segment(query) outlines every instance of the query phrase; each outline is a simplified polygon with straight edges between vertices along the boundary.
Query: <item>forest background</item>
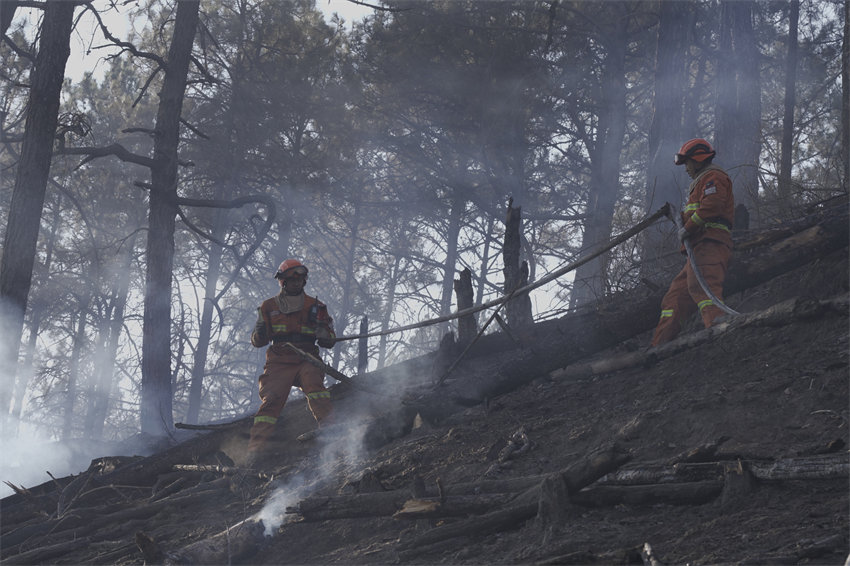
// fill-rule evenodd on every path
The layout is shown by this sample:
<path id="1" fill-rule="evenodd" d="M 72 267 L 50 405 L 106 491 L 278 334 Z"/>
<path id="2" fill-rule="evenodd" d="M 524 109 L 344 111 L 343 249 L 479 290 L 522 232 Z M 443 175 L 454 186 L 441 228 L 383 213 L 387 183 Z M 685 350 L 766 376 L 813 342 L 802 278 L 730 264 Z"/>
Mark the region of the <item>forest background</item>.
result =
<path id="1" fill-rule="evenodd" d="M 747 208 L 750 229 L 782 224 L 815 203 L 848 194 L 848 1 L 473 1 L 381 2 L 354 23 L 326 16 L 312 0 L 34 2 L 3 0 L 0 54 L 0 215 L 4 237 L 0 277 L 3 334 L 0 399 L 5 470 L 17 479 L 34 462 L 43 473 L 48 453 L 70 463 L 69 449 L 171 434 L 175 420 L 190 423 L 229 420 L 253 412 L 264 355 L 247 341 L 261 301 L 277 292 L 272 275 L 283 258 L 297 257 L 310 267 L 307 291 L 329 305 L 339 335 L 356 335 L 367 317 L 370 370 L 434 350 L 452 322 L 389 334 L 393 328 L 452 312 L 454 279 L 463 268 L 471 271 L 477 305 L 506 293 L 502 247 L 507 200 L 522 208 L 522 254 L 532 283 L 585 253 L 664 205 L 684 203 L 689 180 L 672 159 L 684 139 L 706 136 L 718 149 L 717 162 L 733 175 L 736 202 Z M 681 262 L 669 223 L 664 223 L 531 294 L 531 316 L 540 321 L 586 307 L 605 294 L 645 284 L 667 285 L 663 264 Z M 63 80 L 73 40 L 102 55 L 95 72 Z M 343 341 L 325 356 L 328 363 L 347 374 L 357 373 L 357 342 Z M 47 449 L 32 437 L 58 442 Z"/>

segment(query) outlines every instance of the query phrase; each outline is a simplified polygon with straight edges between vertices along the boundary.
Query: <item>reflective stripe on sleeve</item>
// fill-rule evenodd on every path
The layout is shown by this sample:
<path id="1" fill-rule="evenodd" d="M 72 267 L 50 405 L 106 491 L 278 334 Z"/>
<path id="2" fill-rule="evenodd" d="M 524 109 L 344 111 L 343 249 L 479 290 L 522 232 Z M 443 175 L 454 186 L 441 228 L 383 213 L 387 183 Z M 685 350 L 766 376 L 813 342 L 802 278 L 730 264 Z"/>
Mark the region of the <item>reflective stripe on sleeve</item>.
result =
<path id="1" fill-rule="evenodd" d="M 305 394 L 308 399 L 330 399 L 331 397 L 330 392 L 326 390 L 318 391 Z"/>
<path id="2" fill-rule="evenodd" d="M 705 225 L 705 221 L 699 217 L 699 216 L 695 211 L 692 216 L 690 218 L 693 222 L 699 226 L 701 226 Z"/>
<path id="3" fill-rule="evenodd" d="M 261 423 L 263 423 L 276 424 L 276 423 L 278 419 L 274 417 L 264 416 L 255 416 L 254 420 L 254 424 Z"/>
<path id="4" fill-rule="evenodd" d="M 690 203 L 685 206 L 685 212 L 695 211 L 699 209 L 700 204 L 698 203 Z"/>
<path id="5" fill-rule="evenodd" d="M 727 232 L 731 233 L 731 231 L 729 227 L 721 223 L 711 222 L 706 222 L 705 225 L 708 228 L 714 228 L 723 230 Z"/>
<path id="6" fill-rule="evenodd" d="M 705 307 L 710 306 L 714 304 L 712 300 L 711 299 L 708 299 L 701 301 L 698 303 L 698 307 L 700 311 L 701 312 Z"/>
<path id="7" fill-rule="evenodd" d="M 672 317 L 674 313 L 674 309 L 666 309 L 661 311 L 660 319 Z"/>

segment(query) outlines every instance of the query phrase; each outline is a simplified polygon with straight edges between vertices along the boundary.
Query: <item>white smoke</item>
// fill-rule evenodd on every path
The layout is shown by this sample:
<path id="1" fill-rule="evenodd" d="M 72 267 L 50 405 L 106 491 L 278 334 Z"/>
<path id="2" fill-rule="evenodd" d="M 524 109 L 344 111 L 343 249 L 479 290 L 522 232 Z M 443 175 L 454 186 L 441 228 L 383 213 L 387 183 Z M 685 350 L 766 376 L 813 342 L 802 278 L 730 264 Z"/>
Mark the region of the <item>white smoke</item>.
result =
<path id="1" fill-rule="evenodd" d="M 63 477 L 86 470 L 92 458 L 98 456 L 99 447 L 95 445 L 89 446 L 87 450 L 81 450 L 79 446 L 70 447 L 65 443 L 54 441 L 31 430 L 24 424 L 20 424 L 18 436 L 0 436 L 0 452 L 3 456 L 0 466 L 0 480 L 9 482 L 18 487 L 31 488 L 52 480 L 47 472 L 55 477 Z M 15 492 L 4 482 L 0 487 L 0 497 L 6 497 Z"/>
<path id="2" fill-rule="evenodd" d="M 338 411 L 334 414 L 338 424 L 327 427 L 315 441 L 319 452 L 316 458 L 315 468 L 311 469 L 309 479 L 302 472 L 290 478 L 273 492 L 263 509 L 256 515 L 256 519 L 263 521 L 266 536 L 273 536 L 278 529 L 297 515 L 287 514 L 286 510 L 326 485 L 328 479 L 349 474 L 361 464 L 366 454 L 364 438 L 369 424 L 355 414 L 339 414 L 343 411 Z"/>

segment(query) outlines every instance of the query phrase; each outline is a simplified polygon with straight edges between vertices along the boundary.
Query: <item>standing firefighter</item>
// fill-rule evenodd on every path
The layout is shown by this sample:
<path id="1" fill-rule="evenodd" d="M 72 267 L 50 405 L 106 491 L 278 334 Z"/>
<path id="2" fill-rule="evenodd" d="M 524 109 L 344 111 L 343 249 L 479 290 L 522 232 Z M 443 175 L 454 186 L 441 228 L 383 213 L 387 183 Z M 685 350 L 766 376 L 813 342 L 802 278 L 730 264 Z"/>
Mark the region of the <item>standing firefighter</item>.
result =
<path id="1" fill-rule="evenodd" d="M 263 374 L 259 378 L 259 393 L 262 403 L 254 419 L 248 447 L 248 462 L 254 462 L 259 452 L 274 432 L 275 425 L 293 386 L 300 387 L 307 398 L 310 410 L 320 426 L 328 422 L 332 409 L 330 393 L 324 386 L 324 375 L 321 369 L 305 361 L 284 344 L 289 343 L 301 350 L 319 357 L 318 345 L 327 348 L 333 347 L 335 337 L 332 320 L 325 304 L 303 292 L 308 276 L 308 269 L 296 259 L 288 259 L 281 263 L 275 276 L 281 287 L 280 294 L 263 302 L 258 310 L 259 316 L 251 338 L 252 345 L 258 348 L 271 344 L 266 353 L 266 361 Z"/>
<path id="2" fill-rule="evenodd" d="M 731 231 L 734 213 L 734 203 L 731 180 L 724 170 L 711 163 L 716 153 L 705 139 L 697 138 L 686 142 L 675 156 L 675 165 L 685 165 L 687 173 L 693 180 L 689 187 L 689 198 L 682 214 L 683 226 L 677 234 L 682 243 L 688 238 L 693 247 L 695 263 L 710 289 L 718 299 L 722 300 L 723 285 L 732 249 Z M 683 268 L 673 280 L 661 304 L 661 315 L 652 340 L 653 347 L 669 341 L 677 336 L 683 323 L 698 309 L 705 327 L 710 327 L 715 319 L 723 313 L 700 286 L 689 259 Z"/>

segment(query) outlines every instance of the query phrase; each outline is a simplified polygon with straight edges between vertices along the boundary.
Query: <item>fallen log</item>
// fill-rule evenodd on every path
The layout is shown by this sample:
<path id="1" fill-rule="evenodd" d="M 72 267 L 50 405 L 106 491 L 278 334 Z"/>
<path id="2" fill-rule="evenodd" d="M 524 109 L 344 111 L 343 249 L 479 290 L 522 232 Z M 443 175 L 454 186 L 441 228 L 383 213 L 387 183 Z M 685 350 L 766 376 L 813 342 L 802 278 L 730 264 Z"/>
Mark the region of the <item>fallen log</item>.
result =
<path id="1" fill-rule="evenodd" d="M 226 476 L 231 476 L 245 474 L 262 479 L 269 480 L 273 479 L 274 475 L 259 471 L 230 466 L 212 465 L 201 465 L 177 464 L 173 466 L 174 471 L 191 472 L 204 472 L 220 474 Z"/>
<path id="2" fill-rule="evenodd" d="M 781 459 L 773 462 L 745 461 L 743 462 L 756 479 L 767 481 L 800 480 L 839 479 L 850 477 L 850 456 L 846 453 L 842 453 L 819 456 Z"/>
<path id="3" fill-rule="evenodd" d="M 174 465 L 195 463 L 207 454 L 216 452 L 225 441 L 248 422 L 245 418 L 230 425 L 200 434 L 179 444 L 130 464 L 121 467 L 112 472 L 99 476 L 93 476 L 92 482 L 102 485 L 112 484 L 131 485 L 154 485 L 159 475 L 171 472 Z"/>
<path id="4" fill-rule="evenodd" d="M 303 520 L 307 521 L 386 516 L 391 516 L 402 510 L 406 502 L 412 499 L 407 489 L 383 492 L 365 493 L 339 496 L 310 496 L 287 508 L 286 514 L 299 514 Z M 474 506 L 480 510 L 504 504 L 506 498 L 501 494 L 508 494 L 508 500 L 520 493 L 539 486 L 549 476 L 543 475 L 501 480 L 488 480 L 443 486 L 442 491 L 426 488 L 424 497 L 415 498 L 426 501 L 445 500 L 445 508 L 451 514 L 456 514 L 460 508 L 470 509 Z M 613 445 L 595 451 L 585 459 L 558 473 L 573 492 L 578 490 L 626 462 L 630 457 Z"/>
<path id="5" fill-rule="evenodd" d="M 828 313 L 847 316 L 849 301 L 847 295 L 821 301 L 798 297 L 782 302 L 764 310 L 746 314 L 719 323 L 709 328 L 678 337 L 672 341 L 657 347 L 628 353 L 599 360 L 575 364 L 552 371 L 548 375 L 555 380 L 564 380 L 603 375 L 624 369 L 641 366 L 670 357 L 688 349 L 694 348 L 711 341 L 723 334 L 736 329 L 751 327 L 787 325 L 800 320 L 811 319 Z"/>
<path id="6" fill-rule="evenodd" d="M 653 505 L 657 504 L 678 505 L 700 505 L 716 499 L 722 492 L 724 485 L 722 480 L 664 484 L 622 486 L 600 485 L 592 486 L 570 496 L 570 501 L 575 504 L 590 507 L 614 506 L 619 504 L 636 505 Z"/>
<path id="7" fill-rule="evenodd" d="M 637 468 L 619 469 L 599 479 L 595 485 L 640 485 L 713 481 L 722 480 L 725 468 L 731 463 L 739 463 L 743 467 L 750 470 L 755 478 L 765 481 L 802 480 L 813 479 L 841 479 L 850 477 L 850 456 L 844 453 L 779 459 L 774 461 L 753 460 L 749 459 L 737 460 L 722 460 L 700 463 L 679 463 L 671 466 L 647 464 Z"/>
<path id="8" fill-rule="evenodd" d="M 409 499 L 402 504 L 402 508 L 391 516 L 396 519 L 411 520 L 427 518 L 452 517 L 480 514 L 508 503 L 514 496 L 510 494 L 497 494 L 473 495 Z"/>
<path id="9" fill-rule="evenodd" d="M 462 536 L 477 536 L 520 526 L 526 521 L 537 516 L 540 509 L 548 506 L 541 496 L 549 493 L 542 490 L 543 481 L 513 498 L 506 507 L 459 522 L 437 527 L 409 541 L 400 543 L 401 550 L 433 544 L 451 538 Z M 631 457 L 614 445 L 599 449 L 562 472 L 550 475 L 552 479 L 558 482 L 562 482 L 570 494 L 578 491 L 628 461 Z"/>

